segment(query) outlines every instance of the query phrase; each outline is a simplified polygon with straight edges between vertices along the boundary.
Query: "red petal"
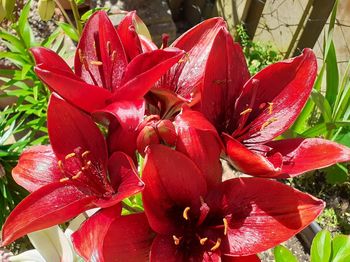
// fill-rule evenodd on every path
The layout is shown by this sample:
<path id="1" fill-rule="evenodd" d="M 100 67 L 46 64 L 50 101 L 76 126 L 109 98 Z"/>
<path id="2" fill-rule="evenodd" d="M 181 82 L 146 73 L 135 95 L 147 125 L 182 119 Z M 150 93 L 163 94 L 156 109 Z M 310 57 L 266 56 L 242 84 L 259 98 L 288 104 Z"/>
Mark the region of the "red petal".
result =
<path id="1" fill-rule="evenodd" d="M 247 82 L 242 93 L 237 102 L 236 119 L 239 119 L 239 114 L 245 110 L 250 103 L 256 89 L 256 98 L 248 119 L 249 129 L 240 139 L 248 143 L 258 143 L 270 141 L 285 131 L 296 119 L 310 95 L 317 72 L 317 62 L 314 53 L 309 49 L 305 49 L 302 55 L 291 59 L 268 66 Z M 267 103 L 273 103 L 270 107 Z"/>
<path id="2" fill-rule="evenodd" d="M 174 123 L 178 136 L 175 149 L 187 155 L 199 168 L 205 176 L 209 187 L 213 186 L 219 182 L 221 182 L 222 172 L 222 168 L 220 160 L 220 155 L 223 147 L 220 139 L 215 129 L 201 113 L 184 108 L 182 112 L 175 119 Z"/>
<path id="3" fill-rule="evenodd" d="M 232 121 L 234 113 L 235 102 L 241 91 L 245 83 L 249 78 L 249 74 L 244 55 L 240 46 L 238 43 L 234 43 L 232 37 L 224 27 L 217 34 L 209 54 L 205 70 L 205 74 L 203 88 L 201 91 L 201 111 L 208 119 L 211 123 L 215 125 L 219 133 L 223 131 L 231 131 L 235 125 Z"/>
<path id="4" fill-rule="evenodd" d="M 58 182 L 62 177 L 62 173 L 59 168 L 57 162 L 58 161 L 53 151 L 52 150 L 51 146 L 34 146 L 27 149 L 22 153 L 16 166 L 12 171 L 12 175 L 17 184 L 32 192 L 43 186 L 53 182 Z"/>
<path id="5" fill-rule="evenodd" d="M 226 145 L 226 151 L 230 161 L 234 166 L 237 169 L 242 172 L 253 176 L 264 177 L 274 177 L 278 175 L 281 169 L 282 165 L 282 157 L 280 154 L 274 155 L 270 162 L 269 159 L 252 151 L 247 148 L 242 144 L 228 135 L 225 135 Z"/>
<path id="6" fill-rule="evenodd" d="M 276 181 L 258 178 L 241 178 L 237 179 L 233 179 L 223 182 L 217 190 L 210 192 L 205 200 L 209 207 L 213 210 L 219 208 L 225 215 L 228 222 L 228 232 L 227 239 L 222 242 L 222 251 L 224 254 L 236 256 L 256 254 L 273 247 L 280 243 L 285 241 L 296 234 L 312 222 L 322 211 L 324 207 L 324 202 Z"/>
<path id="7" fill-rule="evenodd" d="M 87 112 L 91 112 L 97 109 L 105 107 L 107 99 L 111 96 L 110 92 L 102 88 L 92 85 L 90 85 L 80 80 L 77 76 L 72 73 L 68 73 L 59 69 L 49 67 L 46 65 L 42 64 L 35 67 L 35 71 L 41 80 L 53 91 L 57 93 L 69 102 Z"/>
<path id="8" fill-rule="evenodd" d="M 79 187 L 77 187 L 73 182 L 68 181 L 66 182 L 57 182 L 49 184 L 40 188 L 36 191 L 32 193 L 16 206 L 5 222 L 2 232 L 2 245 L 4 246 L 9 244 L 15 240 L 31 232 L 46 228 L 58 224 L 60 224 L 76 216 L 84 211 L 93 207 L 92 202 L 96 197 L 91 195 L 88 189 Z"/>
<path id="9" fill-rule="evenodd" d="M 142 177 L 145 184 L 145 188 L 143 192 L 143 201 L 146 215 L 153 230 L 159 233 L 166 234 L 177 230 L 176 223 L 171 217 L 167 216 L 167 212 L 174 206 L 199 208 L 200 204 L 200 196 L 205 196 L 207 188 L 205 180 L 203 175 L 198 168 L 188 157 L 181 153 L 162 145 L 150 145 L 146 151 L 146 155 Z"/>
<path id="10" fill-rule="evenodd" d="M 116 204 L 120 202 L 124 199 L 133 195 L 143 190 L 144 185 L 138 176 L 137 171 L 132 161 L 132 159 L 125 154 L 121 152 L 116 152 L 110 157 L 108 164 L 108 168 L 110 181 L 113 188 L 116 192 L 111 198 L 107 200 L 101 199 L 95 202 L 96 205 L 103 208 L 111 206 Z"/>
<path id="11" fill-rule="evenodd" d="M 111 99 L 112 101 L 121 100 L 131 100 L 143 97 L 160 77 L 168 71 L 171 66 L 172 66 L 183 56 L 184 52 L 178 49 L 174 48 L 167 48 L 163 50 L 157 50 L 141 54 L 133 59 L 127 67 L 125 74 L 122 81 L 122 86 L 116 90 Z"/>
<path id="12" fill-rule="evenodd" d="M 48 129 L 51 145 L 58 159 L 63 159 L 68 154 L 72 153 L 76 148 L 81 147 L 83 151 L 88 150 L 94 157 L 99 163 L 106 164 L 108 158 L 107 153 L 107 148 L 105 142 L 104 137 L 99 129 L 89 116 L 75 108 L 60 98 L 53 94 L 50 99 L 48 107 Z"/>
<path id="13" fill-rule="evenodd" d="M 282 177 L 292 177 L 309 171 L 326 167 L 339 162 L 345 162 L 350 161 L 350 148 L 344 146 L 328 140 L 316 138 L 305 139 L 300 138 L 296 139 L 289 139 L 269 142 L 267 145 L 273 148 L 272 153 L 277 152 L 283 155 L 283 164 L 281 172 Z"/>
<path id="14" fill-rule="evenodd" d="M 72 71 L 65 61 L 57 54 L 53 51 L 49 49 L 42 47 L 34 47 L 29 49 L 35 59 L 36 65 L 43 64 L 47 66 L 61 70 L 69 73 L 73 73 Z"/>
<path id="15" fill-rule="evenodd" d="M 125 49 L 126 54 L 128 58 L 128 61 L 130 61 L 136 56 L 142 53 L 142 49 L 139 37 L 135 29 L 134 21 L 137 16 L 135 11 L 131 11 L 133 12 L 128 12 L 127 14 L 118 25 L 117 30 L 117 32 L 123 45 Z"/>
<path id="16" fill-rule="evenodd" d="M 256 255 L 252 255 L 248 256 L 242 256 L 238 257 L 226 256 L 222 256 L 222 262 L 259 262 L 261 261 L 259 257 Z"/>
<path id="17" fill-rule="evenodd" d="M 139 34 L 139 39 L 141 43 L 143 53 L 151 51 L 156 50 L 158 49 L 156 45 L 150 40 L 146 37 L 142 35 Z"/>
<path id="18" fill-rule="evenodd" d="M 113 25 L 104 11 L 98 11 L 89 19 L 84 28 L 81 38 L 77 47 L 77 52 L 75 56 L 75 70 L 76 74 L 89 84 L 103 87 L 112 92 L 117 86 L 119 86 L 127 65 L 127 59 L 121 42 Z M 90 63 L 96 61 L 102 62 L 102 65 L 95 65 Z M 81 59 L 86 59 L 85 66 L 83 66 Z"/>
<path id="19" fill-rule="evenodd" d="M 168 78 L 166 81 L 167 85 L 172 87 L 176 93 L 189 100 L 191 99 L 191 93 L 198 91 L 197 89 L 203 79 L 206 61 L 216 35 L 220 29 L 226 27 L 225 21 L 221 18 L 213 18 L 204 21 L 191 29 L 178 38 L 172 45 L 173 46 L 186 51 L 188 54 L 188 61 L 183 64 L 179 64 L 172 68 L 172 73 L 168 74 Z M 173 81 L 174 74 L 178 74 L 179 68 L 181 68 L 180 74 L 175 83 L 171 84 Z"/>
<path id="20" fill-rule="evenodd" d="M 108 140 L 109 152 L 112 153 L 117 151 L 121 151 L 125 153 L 134 158 L 136 150 L 136 141 L 138 133 L 137 130 L 138 125 L 143 121 L 145 108 L 144 101 L 142 98 L 137 100 L 129 101 L 118 101 L 113 103 L 109 105 L 105 108 L 96 112 L 94 115 L 100 120 L 107 119 L 110 124 L 108 134 Z"/>

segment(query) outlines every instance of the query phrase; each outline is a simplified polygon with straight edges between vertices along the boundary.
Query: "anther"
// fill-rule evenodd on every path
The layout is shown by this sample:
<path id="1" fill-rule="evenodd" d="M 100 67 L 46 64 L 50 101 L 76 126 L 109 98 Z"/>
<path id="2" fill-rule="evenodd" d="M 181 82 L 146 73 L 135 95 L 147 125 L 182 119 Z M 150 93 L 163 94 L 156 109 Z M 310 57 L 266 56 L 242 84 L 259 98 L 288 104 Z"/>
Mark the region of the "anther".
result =
<path id="1" fill-rule="evenodd" d="M 228 222 L 226 218 L 223 218 L 224 228 L 224 234 L 226 237 L 228 230 Z"/>
<path id="2" fill-rule="evenodd" d="M 89 153 L 90 155 L 90 151 L 86 150 L 88 151 L 84 151 L 82 154 L 82 157 L 86 157 Z"/>
<path id="3" fill-rule="evenodd" d="M 269 115 L 270 114 L 272 114 L 273 110 L 273 104 L 275 103 L 271 102 L 268 102 Z"/>
<path id="4" fill-rule="evenodd" d="M 109 56 L 111 52 L 110 53 L 111 49 L 111 42 L 109 41 L 107 41 L 106 46 L 107 48 L 107 52 Z"/>
<path id="5" fill-rule="evenodd" d="M 241 112 L 240 115 L 244 115 L 248 113 L 252 112 L 252 108 L 247 108 L 247 109 Z"/>
<path id="6" fill-rule="evenodd" d="M 189 219 L 188 214 L 188 213 L 190 209 L 190 207 L 186 207 L 183 212 L 183 217 L 186 221 L 187 220 Z"/>
<path id="7" fill-rule="evenodd" d="M 185 62 L 189 62 L 190 61 L 189 56 L 188 52 L 187 54 L 186 52 L 185 54 L 178 62 L 179 64 Z"/>
<path id="8" fill-rule="evenodd" d="M 82 54 L 82 51 L 79 47 L 78 52 L 79 58 L 81 63 L 83 64 L 84 60 L 84 58 Z"/>
<path id="9" fill-rule="evenodd" d="M 76 156 L 76 155 L 73 151 L 73 153 L 68 154 L 65 156 L 65 160 L 67 160 L 68 159 Z"/>
<path id="10" fill-rule="evenodd" d="M 70 179 L 66 177 L 59 180 L 61 182 L 65 182 L 69 180 Z"/>
<path id="11" fill-rule="evenodd" d="M 260 131 L 267 127 L 268 126 L 272 123 L 278 120 L 277 118 L 271 118 L 264 123 L 263 124 L 261 127 Z"/>
<path id="12" fill-rule="evenodd" d="M 114 50 L 112 53 L 111 57 L 112 63 L 115 59 L 116 55 L 116 51 Z"/>
<path id="13" fill-rule="evenodd" d="M 90 64 L 93 65 L 101 66 L 103 63 L 100 61 L 90 61 Z"/>
<path id="14" fill-rule="evenodd" d="M 179 237 L 179 238 L 174 235 L 173 234 L 173 238 L 175 245 L 179 245 L 180 243 L 180 239 L 181 241 L 182 237 Z"/>
<path id="15" fill-rule="evenodd" d="M 220 246 L 221 244 L 221 240 L 222 239 L 218 238 L 215 244 L 210 250 L 213 251 L 217 250 Z"/>
<path id="16" fill-rule="evenodd" d="M 201 245 L 204 245 L 205 243 L 208 239 L 207 237 L 203 238 L 200 238 L 199 241 Z"/>
<path id="17" fill-rule="evenodd" d="M 81 175 L 83 172 L 81 171 L 80 170 L 77 174 L 72 177 L 72 179 L 78 179 Z"/>
<path id="18" fill-rule="evenodd" d="M 58 165 L 61 171 L 65 170 L 63 168 L 63 164 L 61 160 L 58 160 Z"/>

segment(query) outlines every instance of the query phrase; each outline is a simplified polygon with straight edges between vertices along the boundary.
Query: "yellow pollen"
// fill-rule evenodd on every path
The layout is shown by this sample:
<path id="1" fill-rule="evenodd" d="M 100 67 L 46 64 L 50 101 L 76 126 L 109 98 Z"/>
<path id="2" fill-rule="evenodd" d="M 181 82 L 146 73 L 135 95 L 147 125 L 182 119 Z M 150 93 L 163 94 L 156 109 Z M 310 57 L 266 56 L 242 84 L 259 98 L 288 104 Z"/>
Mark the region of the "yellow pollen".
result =
<path id="1" fill-rule="evenodd" d="M 218 238 L 215 244 L 210 250 L 213 251 L 217 250 L 219 248 L 221 243 L 221 239 L 219 238 Z"/>
<path id="2" fill-rule="evenodd" d="M 205 243 L 208 239 L 207 237 L 203 238 L 200 238 L 199 241 L 201 245 L 204 245 Z"/>
<path id="3" fill-rule="evenodd" d="M 181 241 L 182 237 L 179 237 L 179 238 L 174 235 L 173 234 L 173 238 L 175 245 L 179 245 L 180 243 L 180 239 Z"/>
<path id="4" fill-rule="evenodd" d="M 226 236 L 227 235 L 228 227 L 228 222 L 226 218 L 223 218 L 224 228 L 224 235 Z"/>
<path id="5" fill-rule="evenodd" d="M 268 103 L 269 114 L 272 114 L 273 110 L 273 104 L 275 103 L 269 102 Z"/>
<path id="6" fill-rule="evenodd" d="M 262 124 L 264 125 L 262 125 L 260 130 L 262 130 L 268 126 L 272 123 L 278 120 L 277 118 L 271 118 L 264 123 Z"/>
<path id="7" fill-rule="evenodd" d="M 59 180 L 61 182 L 65 182 L 69 180 L 70 179 L 66 177 Z"/>
<path id="8" fill-rule="evenodd" d="M 112 61 L 114 61 L 116 56 L 116 52 L 115 49 L 112 53 L 111 58 Z"/>
<path id="9" fill-rule="evenodd" d="M 84 59 L 83 54 L 82 56 L 82 51 L 79 47 L 78 52 L 79 58 L 81 63 L 83 63 Z"/>
<path id="10" fill-rule="evenodd" d="M 74 153 L 69 153 L 71 154 L 67 154 L 65 157 L 66 160 L 70 158 L 74 157 L 77 155 Z"/>
<path id="11" fill-rule="evenodd" d="M 90 64 L 93 65 L 101 66 L 103 63 L 100 61 L 90 61 Z"/>
<path id="12" fill-rule="evenodd" d="M 88 155 L 89 153 L 90 155 L 90 151 L 86 150 L 88 151 L 84 151 L 82 154 L 82 157 L 84 157 Z"/>
<path id="13" fill-rule="evenodd" d="M 183 212 L 183 217 L 186 221 L 187 220 L 189 219 L 188 214 L 188 213 L 190 209 L 190 207 L 186 207 Z"/>
<path id="14" fill-rule="evenodd" d="M 61 160 L 58 160 L 58 165 L 61 170 L 62 172 L 63 170 L 63 164 Z"/>
<path id="15" fill-rule="evenodd" d="M 71 178 L 73 179 L 78 179 L 82 173 L 82 171 L 79 171 L 76 175 Z"/>
<path id="16" fill-rule="evenodd" d="M 179 64 L 185 62 L 189 62 L 190 61 L 189 56 L 188 52 L 187 54 L 186 52 L 185 54 L 178 62 Z"/>
<path id="17" fill-rule="evenodd" d="M 240 115 L 244 115 L 248 113 L 252 112 L 252 108 L 247 108 L 247 109 L 241 112 Z"/>

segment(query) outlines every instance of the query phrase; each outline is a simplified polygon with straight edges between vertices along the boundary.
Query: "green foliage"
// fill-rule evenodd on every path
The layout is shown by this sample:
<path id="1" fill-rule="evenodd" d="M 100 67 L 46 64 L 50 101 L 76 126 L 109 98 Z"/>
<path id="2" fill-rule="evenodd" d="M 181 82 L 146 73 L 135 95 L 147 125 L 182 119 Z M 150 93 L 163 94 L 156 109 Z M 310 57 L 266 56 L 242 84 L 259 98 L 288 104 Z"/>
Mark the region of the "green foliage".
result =
<path id="1" fill-rule="evenodd" d="M 288 250 L 288 249 L 281 245 L 279 245 L 275 247 L 273 251 L 275 259 L 276 262 L 298 262 L 297 258 L 293 255 L 291 251 Z"/>
<path id="2" fill-rule="evenodd" d="M 250 73 L 253 75 L 255 74 L 265 67 L 282 59 L 282 57 L 279 52 L 274 49 L 271 45 L 264 45 L 258 42 L 254 42 L 250 40 L 243 26 L 239 24 L 236 28 L 236 37 L 241 44 L 245 55 Z"/>

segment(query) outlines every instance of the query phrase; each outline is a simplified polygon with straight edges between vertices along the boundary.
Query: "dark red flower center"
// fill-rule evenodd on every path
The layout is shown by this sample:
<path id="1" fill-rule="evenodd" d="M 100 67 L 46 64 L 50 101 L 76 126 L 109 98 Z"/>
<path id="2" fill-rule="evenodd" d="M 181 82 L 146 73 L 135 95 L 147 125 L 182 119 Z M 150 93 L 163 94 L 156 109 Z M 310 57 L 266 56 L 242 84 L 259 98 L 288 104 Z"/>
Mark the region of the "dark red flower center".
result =
<path id="1" fill-rule="evenodd" d="M 105 172 L 106 172 L 103 164 L 93 158 L 90 151 L 82 150 L 82 148 L 78 147 L 73 152 L 66 155 L 64 159 L 58 161 L 58 165 L 60 169 L 63 174 L 63 178 L 59 182 L 64 182 L 69 180 L 73 180 L 77 182 L 82 183 L 87 186 L 96 194 L 107 198 L 111 196 L 114 192 L 114 191 L 107 179 Z"/>

